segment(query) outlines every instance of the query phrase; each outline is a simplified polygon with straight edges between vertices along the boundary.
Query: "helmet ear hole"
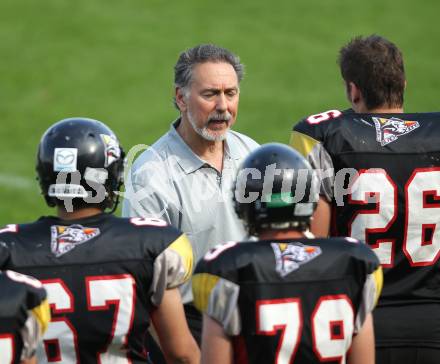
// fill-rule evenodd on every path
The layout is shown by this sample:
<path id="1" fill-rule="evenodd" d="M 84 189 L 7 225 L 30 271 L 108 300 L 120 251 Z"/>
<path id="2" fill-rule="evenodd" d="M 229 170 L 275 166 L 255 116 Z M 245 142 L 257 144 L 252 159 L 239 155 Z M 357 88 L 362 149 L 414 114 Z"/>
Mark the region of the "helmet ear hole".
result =
<path id="1" fill-rule="evenodd" d="M 36 166 L 37 178 L 46 201 L 50 207 L 66 205 L 66 201 L 70 200 L 75 209 L 86 207 L 115 208 L 118 200 L 117 192 L 122 184 L 122 174 L 124 153 L 114 132 L 100 121 L 86 118 L 70 118 L 61 120 L 53 125 L 43 134 L 38 148 Z"/>
<path id="2" fill-rule="evenodd" d="M 252 152 L 243 162 L 238 172 L 233 192 L 234 206 L 238 216 L 244 221 L 250 234 L 255 235 L 261 230 L 270 229 L 282 230 L 287 229 L 306 230 L 309 226 L 311 217 L 316 209 L 318 194 L 314 172 L 308 161 L 294 149 L 280 143 L 269 143 L 262 146 Z"/>

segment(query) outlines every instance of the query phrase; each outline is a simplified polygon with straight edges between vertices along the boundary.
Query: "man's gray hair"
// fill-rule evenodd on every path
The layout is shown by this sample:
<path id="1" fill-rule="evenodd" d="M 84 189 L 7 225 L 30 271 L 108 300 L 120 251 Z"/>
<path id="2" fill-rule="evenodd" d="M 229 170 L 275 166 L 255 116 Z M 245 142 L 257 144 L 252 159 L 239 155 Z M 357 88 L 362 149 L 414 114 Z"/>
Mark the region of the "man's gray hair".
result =
<path id="1" fill-rule="evenodd" d="M 175 87 L 177 87 L 187 91 L 192 81 L 192 72 L 195 66 L 198 64 L 209 62 L 218 63 L 222 62 L 230 64 L 234 69 L 237 75 L 238 81 L 239 83 L 242 79 L 244 74 L 244 65 L 240 61 L 239 57 L 230 51 L 224 48 L 211 44 L 202 44 L 186 50 L 181 53 L 174 68 L 175 73 L 174 80 Z M 177 109 L 179 109 L 174 97 L 174 104 Z"/>

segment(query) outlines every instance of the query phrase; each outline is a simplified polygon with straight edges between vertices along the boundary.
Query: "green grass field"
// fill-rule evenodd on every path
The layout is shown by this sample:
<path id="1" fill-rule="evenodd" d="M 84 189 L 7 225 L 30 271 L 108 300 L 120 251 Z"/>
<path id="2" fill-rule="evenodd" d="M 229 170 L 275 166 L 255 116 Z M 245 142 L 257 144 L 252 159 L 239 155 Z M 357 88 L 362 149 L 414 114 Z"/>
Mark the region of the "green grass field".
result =
<path id="1" fill-rule="evenodd" d="M 44 130 L 55 121 L 70 116 L 86 116 L 99 119 L 109 124 L 119 136 L 126 150 L 139 143 L 150 144 L 168 129 L 170 122 L 178 115 L 171 103 L 173 91 L 173 66 L 180 51 L 197 44 L 211 42 L 227 47 L 239 54 L 246 67 L 246 77 L 242 84 L 239 117 L 235 129 L 249 135 L 261 143 L 272 141 L 287 142 L 292 124 L 303 116 L 329 109 L 347 107 L 336 61 L 337 49 L 355 35 L 376 33 L 386 36 L 398 44 L 405 54 L 408 85 L 406 99 L 406 111 L 432 111 L 438 109 L 440 78 L 438 71 L 440 28 L 436 26 L 440 5 L 439 1 L 333 0 L 284 0 L 267 2 L 230 0 L 214 1 L 104 0 L 48 0 L 42 1 L 20 0 L 1 0 L 0 5 L 0 153 L 2 162 L 0 168 L 0 224 L 33 220 L 42 214 L 50 213 L 39 193 L 34 171 L 36 147 Z"/>

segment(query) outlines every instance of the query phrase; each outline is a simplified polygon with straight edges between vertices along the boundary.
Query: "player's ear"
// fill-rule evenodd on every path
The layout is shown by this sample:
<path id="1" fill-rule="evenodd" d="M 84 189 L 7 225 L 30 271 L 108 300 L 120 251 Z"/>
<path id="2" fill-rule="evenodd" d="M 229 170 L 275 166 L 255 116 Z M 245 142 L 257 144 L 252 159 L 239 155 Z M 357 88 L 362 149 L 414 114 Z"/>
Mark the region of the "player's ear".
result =
<path id="1" fill-rule="evenodd" d="M 187 110 L 187 94 L 184 89 L 180 87 L 176 87 L 175 90 L 175 97 L 176 103 L 180 111 L 183 112 Z"/>
<path id="2" fill-rule="evenodd" d="M 350 81 L 350 82 L 347 83 L 347 96 L 349 100 L 352 105 L 353 106 L 357 105 L 361 101 L 362 95 L 361 91 L 360 90 L 356 85 L 356 84 Z"/>

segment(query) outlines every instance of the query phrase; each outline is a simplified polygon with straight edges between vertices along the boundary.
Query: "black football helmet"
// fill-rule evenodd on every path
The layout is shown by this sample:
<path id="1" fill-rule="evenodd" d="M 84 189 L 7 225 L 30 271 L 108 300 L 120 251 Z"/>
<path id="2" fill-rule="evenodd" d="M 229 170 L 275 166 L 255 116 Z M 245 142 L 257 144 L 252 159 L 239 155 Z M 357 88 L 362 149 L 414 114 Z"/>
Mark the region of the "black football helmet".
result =
<path id="1" fill-rule="evenodd" d="M 99 121 L 80 117 L 61 120 L 50 127 L 43 135 L 39 144 L 36 165 L 37 178 L 40 184 L 41 190 L 49 206 L 62 205 L 66 199 L 71 199 L 74 209 L 93 205 L 104 209 L 108 208 L 115 209 L 118 202 L 118 192 L 123 182 L 124 152 L 115 134 L 106 125 Z"/>
<path id="2" fill-rule="evenodd" d="M 312 168 L 305 158 L 295 150 L 283 144 L 277 143 L 269 143 L 262 146 L 252 152 L 243 162 L 238 172 L 234 188 L 233 198 L 237 214 L 246 224 L 250 234 L 255 236 L 263 229 L 295 229 L 302 231 L 309 228 L 311 217 L 316 207 L 318 196 L 317 181 Z"/>

